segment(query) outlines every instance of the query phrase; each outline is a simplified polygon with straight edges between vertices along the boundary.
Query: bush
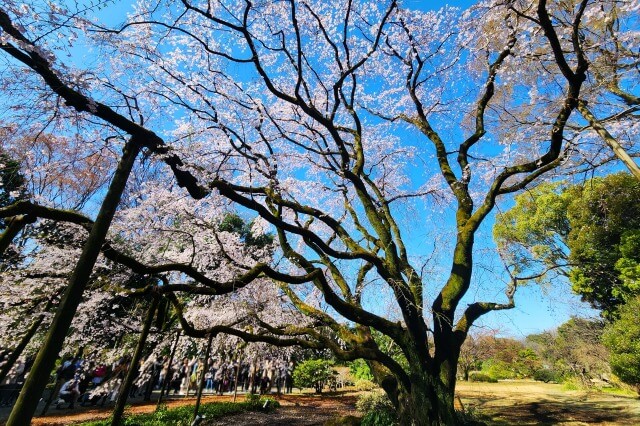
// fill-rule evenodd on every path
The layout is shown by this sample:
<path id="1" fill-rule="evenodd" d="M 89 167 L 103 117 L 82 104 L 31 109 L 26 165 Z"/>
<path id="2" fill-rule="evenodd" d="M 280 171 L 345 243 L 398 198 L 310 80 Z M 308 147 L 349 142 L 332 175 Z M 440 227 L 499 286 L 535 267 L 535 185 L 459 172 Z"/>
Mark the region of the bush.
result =
<path id="1" fill-rule="evenodd" d="M 361 391 L 371 391 L 377 388 L 378 386 L 373 382 L 369 380 L 356 380 L 355 385 L 356 390 Z"/>
<path id="2" fill-rule="evenodd" d="M 562 389 L 571 391 L 572 390 L 582 390 L 584 387 L 581 381 L 577 378 L 573 376 L 568 376 L 570 377 L 565 378 L 562 384 Z"/>
<path id="3" fill-rule="evenodd" d="M 482 373 L 491 377 L 498 380 L 505 379 L 512 379 L 516 377 L 516 375 L 512 368 L 512 365 L 504 361 L 498 360 L 489 360 L 483 364 Z"/>
<path id="4" fill-rule="evenodd" d="M 561 377 L 559 373 L 550 369 L 544 368 L 536 371 L 533 375 L 534 380 L 541 381 L 545 383 L 554 382 L 561 382 Z"/>
<path id="5" fill-rule="evenodd" d="M 361 426 L 361 419 L 357 417 L 348 415 L 350 416 L 345 416 L 329 420 L 324 423 L 323 422 L 323 426 Z"/>
<path id="6" fill-rule="evenodd" d="M 248 393 L 245 398 L 245 402 L 249 407 L 250 410 L 255 411 L 260 411 L 269 412 L 276 408 L 280 406 L 279 402 L 273 398 L 267 397 L 262 397 L 259 395 L 251 393 Z"/>
<path id="7" fill-rule="evenodd" d="M 399 424 L 394 407 L 386 394 L 382 392 L 372 392 L 363 395 L 359 398 L 356 404 L 356 408 L 364 414 L 361 424 L 363 426 L 390 426 Z"/>
<path id="8" fill-rule="evenodd" d="M 325 360 L 307 360 L 297 365 L 293 373 L 293 380 L 296 386 L 300 388 L 307 387 L 313 387 L 316 393 L 321 393 L 325 383 L 331 378 L 333 373 L 331 368 L 333 364 L 333 362 Z"/>
<path id="9" fill-rule="evenodd" d="M 475 382 L 480 382 L 497 383 L 498 381 L 499 380 L 494 377 L 493 377 L 488 374 L 480 372 L 473 372 L 475 373 L 471 373 L 469 377 L 470 381 Z"/>
<path id="10" fill-rule="evenodd" d="M 370 412 L 364 415 L 361 421 L 360 426 L 393 426 L 399 424 L 395 412 L 383 411 L 378 411 L 374 412 Z"/>
<path id="11" fill-rule="evenodd" d="M 389 408 L 393 409 L 393 406 L 387 395 L 384 392 L 379 391 L 375 392 L 371 392 L 361 395 L 358 399 L 356 403 L 356 409 L 361 412 L 366 413 L 366 412 Z"/>

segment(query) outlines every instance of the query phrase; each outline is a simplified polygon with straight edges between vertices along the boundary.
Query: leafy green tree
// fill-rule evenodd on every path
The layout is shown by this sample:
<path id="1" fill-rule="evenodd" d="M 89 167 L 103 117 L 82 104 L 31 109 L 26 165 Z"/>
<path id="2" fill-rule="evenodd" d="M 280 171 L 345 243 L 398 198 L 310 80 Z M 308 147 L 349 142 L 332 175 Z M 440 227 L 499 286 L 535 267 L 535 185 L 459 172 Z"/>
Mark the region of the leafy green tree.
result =
<path id="1" fill-rule="evenodd" d="M 541 369 L 542 365 L 540 360 L 538 356 L 533 350 L 529 348 L 524 349 L 519 351 L 517 356 L 514 362 L 513 368 L 515 372 L 517 378 L 522 378 L 533 377 L 537 371 Z"/>
<path id="2" fill-rule="evenodd" d="M 482 372 L 494 379 L 509 379 L 518 377 L 518 363 L 519 355 L 525 348 L 524 344 L 520 341 L 508 338 L 492 338 L 489 340 L 491 343 L 486 359 L 482 362 Z"/>
<path id="3" fill-rule="evenodd" d="M 636 297 L 623 306 L 619 310 L 619 318 L 606 326 L 603 336 L 603 342 L 608 347 L 611 352 L 610 363 L 614 373 L 625 383 L 635 386 L 640 396 L 640 297 Z"/>
<path id="4" fill-rule="evenodd" d="M 512 209 L 498 216 L 494 230 L 494 237 L 501 252 L 511 265 L 514 273 L 531 272 L 551 283 L 557 274 L 565 276 L 570 280 L 573 290 L 594 307 L 602 310 L 605 317 L 612 317 L 617 307 L 633 296 L 639 294 L 640 256 L 640 181 L 625 172 L 592 179 L 580 185 L 544 184 L 516 197 L 516 204 Z"/>
<path id="5" fill-rule="evenodd" d="M 325 383 L 330 379 L 333 373 L 332 367 L 334 362 L 327 360 L 317 359 L 315 360 L 307 360 L 297 365 L 293 373 L 293 378 L 294 384 L 298 387 L 313 387 L 316 393 L 321 393 Z"/>

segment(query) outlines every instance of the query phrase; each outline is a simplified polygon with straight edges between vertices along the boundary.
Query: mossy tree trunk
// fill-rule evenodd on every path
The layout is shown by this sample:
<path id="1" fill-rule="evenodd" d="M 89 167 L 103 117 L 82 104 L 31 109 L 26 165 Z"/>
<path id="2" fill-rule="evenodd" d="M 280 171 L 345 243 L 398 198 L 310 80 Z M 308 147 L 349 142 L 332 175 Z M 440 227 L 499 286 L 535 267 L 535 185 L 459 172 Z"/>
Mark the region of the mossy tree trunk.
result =
<path id="1" fill-rule="evenodd" d="M 434 382 L 433 378 L 422 377 L 422 380 L 417 380 L 412 386 L 410 392 L 400 392 L 398 396 L 398 403 L 397 412 L 401 426 L 454 426 L 459 424 L 454 407 L 453 400 L 453 392 L 445 387 L 444 384 Z"/>

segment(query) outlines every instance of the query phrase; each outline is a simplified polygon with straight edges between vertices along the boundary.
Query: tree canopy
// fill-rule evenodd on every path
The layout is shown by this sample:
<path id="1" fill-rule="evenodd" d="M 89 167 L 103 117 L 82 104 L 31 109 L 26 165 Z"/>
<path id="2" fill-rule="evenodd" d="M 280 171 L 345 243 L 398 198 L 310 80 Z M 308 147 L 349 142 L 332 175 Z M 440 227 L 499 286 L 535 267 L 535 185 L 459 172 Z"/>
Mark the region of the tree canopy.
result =
<path id="1" fill-rule="evenodd" d="M 640 181 L 625 172 L 602 177 L 597 177 L 575 185 L 551 183 L 543 184 L 516 197 L 514 208 L 498 215 L 494 229 L 494 237 L 500 249 L 514 266 L 516 272 L 524 271 L 538 273 L 549 271 L 548 276 L 540 275 L 540 279 L 550 281 L 557 275 L 568 277 L 574 291 L 607 316 L 611 316 L 619 306 L 640 292 L 638 255 L 640 228 Z"/>

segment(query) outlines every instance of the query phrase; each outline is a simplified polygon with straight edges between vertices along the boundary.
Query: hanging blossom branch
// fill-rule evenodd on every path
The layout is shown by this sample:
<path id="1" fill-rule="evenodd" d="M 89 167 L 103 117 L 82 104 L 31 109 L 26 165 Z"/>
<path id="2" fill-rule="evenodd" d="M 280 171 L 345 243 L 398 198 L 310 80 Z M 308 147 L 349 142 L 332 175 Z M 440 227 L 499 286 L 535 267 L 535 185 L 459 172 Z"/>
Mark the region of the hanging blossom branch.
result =
<path id="1" fill-rule="evenodd" d="M 206 196 L 210 191 L 198 185 L 197 179 L 188 171 L 184 169 L 184 164 L 178 156 L 171 153 L 171 150 L 158 135 L 116 112 L 108 106 L 72 88 L 61 80 L 48 60 L 40 53 L 40 49 L 23 35 L 13 24 L 8 14 L 0 7 L 0 28 L 18 43 L 16 45 L 6 41 L 0 42 L 0 49 L 35 71 L 55 93 L 65 101 L 66 105 L 80 112 L 86 112 L 97 117 L 137 138 L 143 146 L 155 154 L 159 155 L 171 169 L 180 187 L 186 188 L 194 199 L 200 199 Z"/>
<path id="2" fill-rule="evenodd" d="M 146 265 L 127 254 L 113 247 L 110 242 L 106 242 L 101 249 L 102 253 L 107 259 L 123 265 L 139 274 L 150 275 L 168 272 L 181 272 L 205 287 L 187 284 L 175 285 L 171 287 L 176 291 L 182 291 L 199 294 L 217 295 L 230 293 L 249 284 L 258 278 L 265 277 L 280 281 L 284 281 L 296 284 L 312 281 L 321 271 L 315 270 L 305 275 L 296 276 L 282 273 L 273 269 L 265 263 L 257 263 L 246 272 L 229 281 L 222 282 L 209 278 L 191 265 L 180 263 L 170 263 L 158 265 Z M 94 221 L 79 213 L 42 206 L 28 201 L 21 201 L 0 209 L 0 218 L 13 217 L 20 215 L 27 215 L 32 217 L 70 223 L 83 226 L 89 232 Z M 3 234 L 2 240 L 9 231 L 7 229 Z"/>

